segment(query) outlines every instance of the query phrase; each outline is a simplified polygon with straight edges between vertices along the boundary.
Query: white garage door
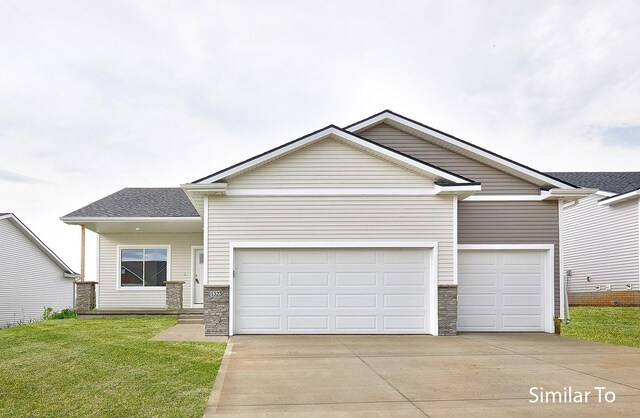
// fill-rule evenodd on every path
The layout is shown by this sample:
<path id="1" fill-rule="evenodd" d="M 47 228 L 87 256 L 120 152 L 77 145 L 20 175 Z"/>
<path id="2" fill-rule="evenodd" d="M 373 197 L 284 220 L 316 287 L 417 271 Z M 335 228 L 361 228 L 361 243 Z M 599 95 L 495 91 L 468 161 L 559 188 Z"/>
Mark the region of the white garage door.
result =
<path id="1" fill-rule="evenodd" d="M 237 249 L 235 253 L 234 304 L 234 332 L 238 334 L 356 334 L 429 333 L 430 287 L 429 273 L 430 267 L 430 252 L 426 249 Z"/>
<path id="2" fill-rule="evenodd" d="M 482 251 L 467 250 L 459 252 L 458 331 L 545 331 L 545 298 L 546 252 L 529 250 Z"/>

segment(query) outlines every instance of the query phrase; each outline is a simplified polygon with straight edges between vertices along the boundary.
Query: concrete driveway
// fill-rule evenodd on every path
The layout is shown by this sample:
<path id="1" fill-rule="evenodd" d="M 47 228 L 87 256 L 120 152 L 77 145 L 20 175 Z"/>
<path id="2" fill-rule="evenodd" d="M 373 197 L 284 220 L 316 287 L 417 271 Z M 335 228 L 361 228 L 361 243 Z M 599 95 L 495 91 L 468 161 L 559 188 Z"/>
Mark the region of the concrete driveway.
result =
<path id="1" fill-rule="evenodd" d="M 455 337 L 410 336 L 240 336 L 232 338 L 205 416 L 365 417 L 476 416 L 480 415 L 507 416 L 601 416 L 608 413 L 617 416 L 638 416 L 640 412 L 640 350 L 624 347 L 573 340 L 547 334 L 468 334 Z M 586 403 L 531 403 L 530 388 L 537 387 L 545 391 L 563 391 L 570 386 L 574 392 L 590 391 Z M 615 401 L 607 404 L 604 394 L 610 391 L 615 393 Z M 596 387 L 604 387 L 600 404 Z"/>

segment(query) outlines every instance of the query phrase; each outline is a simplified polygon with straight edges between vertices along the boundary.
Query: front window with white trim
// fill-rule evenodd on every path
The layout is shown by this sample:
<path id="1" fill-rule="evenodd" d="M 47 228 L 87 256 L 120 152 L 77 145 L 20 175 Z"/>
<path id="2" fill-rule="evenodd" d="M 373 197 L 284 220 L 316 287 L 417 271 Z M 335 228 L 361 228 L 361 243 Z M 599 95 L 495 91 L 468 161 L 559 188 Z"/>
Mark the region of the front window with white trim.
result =
<path id="1" fill-rule="evenodd" d="M 152 287 L 165 286 L 164 281 L 167 281 L 168 259 L 168 248 L 122 248 L 120 251 L 120 287 Z"/>

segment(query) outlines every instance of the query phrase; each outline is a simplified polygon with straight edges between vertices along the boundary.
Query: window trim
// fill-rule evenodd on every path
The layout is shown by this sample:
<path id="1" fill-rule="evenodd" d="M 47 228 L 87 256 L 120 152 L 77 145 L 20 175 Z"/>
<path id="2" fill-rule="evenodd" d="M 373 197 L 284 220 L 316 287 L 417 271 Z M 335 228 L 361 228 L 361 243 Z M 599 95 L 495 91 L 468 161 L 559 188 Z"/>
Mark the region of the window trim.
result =
<path id="1" fill-rule="evenodd" d="M 121 254 L 122 250 L 149 249 L 166 249 L 167 253 L 167 276 L 166 281 L 171 281 L 171 245 L 137 245 L 133 244 L 131 245 L 118 245 L 117 248 L 116 281 L 117 285 L 116 290 L 119 291 L 165 291 L 166 286 L 121 286 L 121 279 L 120 275 L 121 269 Z"/>

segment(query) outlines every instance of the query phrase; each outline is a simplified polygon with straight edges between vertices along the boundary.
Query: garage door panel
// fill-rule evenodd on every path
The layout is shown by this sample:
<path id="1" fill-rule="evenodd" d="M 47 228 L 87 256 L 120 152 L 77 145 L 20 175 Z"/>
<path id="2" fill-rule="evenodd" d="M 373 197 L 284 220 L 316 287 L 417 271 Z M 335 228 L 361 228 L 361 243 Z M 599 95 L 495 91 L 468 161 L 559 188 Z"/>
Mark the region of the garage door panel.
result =
<path id="1" fill-rule="evenodd" d="M 337 287 L 342 287 L 346 286 L 350 287 L 354 287 L 370 286 L 375 287 L 377 284 L 377 274 L 374 270 L 374 272 L 360 272 L 354 273 L 338 272 L 335 274 Z"/>
<path id="2" fill-rule="evenodd" d="M 385 294 L 383 299 L 384 301 L 383 306 L 386 308 L 422 308 L 426 307 L 426 303 L 425 296 L 420 294 Z"/>
<path id="3" fill-rule="evenodd" d="M 243 250 L 242 252 L 238 252 L 235 254 L 236 262 L 240 265 L 248 267 L 256 265 L 281 265 L 280 252 L 278 251 L 271 251 L 249 250 Z"/>
<path id="4" fill-rule="evenodd" d="M 426 254 L 424 250 L 420 249 L 390 249 L 384 251 L 383 258 L 383 262 L 386 264 L 401 264 L 405 266 L 408 265 L 424 265 L 426 261 Z"/>
<path id="5" fill-rule="evenodd" d="M 495 308 L 496 304 L 496 296 L 493 292 L 492 294 L 466 294 L 458 295 L 458 305 L 460 308 L 469 307 L 480 307 L 487 306 Z"/>
<path id="6" fill-rule="evenodd" d="M 505 307 L 520 308 L 527 308 L 529 307 L 537 309 L 543 304 L 543 300 L 542 295 L 522 294 L 510 294 L 506 295 L 503 295 L 502 299 L 503 303 L 501 304 Z"/>
<path id="7" fill-rule="evenodd" d="M 329 308 L 329 296 L 326 294 L 288 294 L 287 301 L 287 308 Z"/>
<path id="8" fill-rule="evenodd" d="M 464 276 L 465 284 L 471 286 L 477 287 L 480 286 L 495 287 L 498 283 L 498 277 L 495 272 L 483 273 L 475 273 L 477 272 L 466 273 L 462 271 L 459 271 L 459 274 Z"/>
<path id="9" fill-rule="evenodd" d="M 468 314 L 458 314 L 458 326 L 459 330 L 466 330 L 472 328 L 476 330 L 483 330 L 488 331 L 497 329 L 497 317 L 493 312 L 484 314 L 480 313 Z"/>
<path id="10" fill-rule="evenodd" d="M 383 282 L 385 286 L 425 286 L 427 283 L 428 275 L 421 271 L 411 271 L 407 272 L 390 272 L 384 273 L 383 278 Z"/>
<path id="11" fill-rule="evenodd" d="M 293 250 L 285 252 L 287 258 L 288 264 L 292 266 L 306 265 L 313 265 L 315 266 L 320 265 L 325 266 L 329 264 L 329 252 L 321 252 L 310 250 Z"/>
<path id="12" fill-rule="evenodd" d="M 315 315 L 291 315 L 287 317 L 288 330 L 297 331 L 302 333 L 307 332 L 320 332 L 329 330 L 329 316 Z"/>
<path id="13" fill-rule="evenodd" d="M 339 294 L 335 295 L 336 300 L 335 304 L 336 308 L 377 308 L 378 304 L 377 298 L 377 294 L 370 294 L 354 293 L 352 294 Z"/>
<path id="14" fill-rule="evenodd" d="M 277 254 L 281 264 L 265 264 L 268 273 L 259 273 L 255 270 L 260 264 L 243 265 L 238 261 L 235 267 L 234 298 L 234 333 L 372 333 L 428 333 L 430 324 L 429 317 L 430 305 L 429 293 L 430 249 L 315 249 L 299 250 L 276 249 L 248 250 L 252 254 L 262 251 Z M 242 261 L 247 259 L 244 248 L 239 250 L 243 255 L 234 259 Z M 277 257 L 261 257 L 261 259 L 274 261 Z M 258 301 L 262 295 L 265 300 Z"/>
<path id="15" fill-rule="evenodd" d="M 351 265 L 355 264 L 372 265 L 377 265 L 377 256 L 375 252 L 369 251 L 362 249 L 345 249 L 335 253 L 336 265 L 342 265 L 346 264 Z"/>
<path id="16" fill-rule="evenodd" d="M 503 282 L 503 286 L 543 286 L 544 282 L 544 278 L 542 274 L 538 271 L 539 272 L 525 273 L 520 272 L 516 273 L 506 272 L 502 274 Z"/>
<path id="17" fill-rule="evenodd" d="M 271 315 L 258 314 L 254 315 L 242 315 L 236 316 L 235 320 L 238 326 L 239 327 L 246 330 L 246 332 L 264 333 L 265 332 L 276 332 L 281 329 L 280 324 L 281 317 L 278 315 Z"/>
<path id="18" fill-rule="evenodd" d="M 336 321 L 336 330 L 348 332 L 361 332 L 374 333 L 378 329 L 377 316 L 373 315 L 357 316 L 359 315 L 337 315 L 335 319 Z"/>
<path id="19" fill-rule="evenodd" d="M 384 331 L 419 331 L 425 329 L 427 325 L 425 322 L 425 316 L 391 315 L 385 315 L 383 318 Z"/>
<path id="20" fill-rule="evenodd" d="M 458 330 L 465 331 L 544 331 L 545 275 L 545 259 L 543 251 L 532 250 L 470 251 L 460 251 L 459 256 L 460 262 L 467 268 L 459 270 L 458 308 Z M 480 263 L 481 269 L 472 269 L 472 263 Z"/>
<path id="21" fill-rule="evenodd" d="M 539 267 L 543 265 L 543 255 L 541 251 L 511 251 L 500 253 L 503 258 L 503 266 L 517 266 L 520 268 L 528 266 L 532 266 Z"/>
<path id="22" fill-rule="evenodd" d="M 320 286 L 325 287 L 329 285 L 329 274 L 324 272 L 320 273 L 288 273 L 288 283 L 289 287 L 294 287 L 301 286 L 305 287 L 310 286 Z"/>
<path id="23" fill-rule="evenodd" d="M 281 281 L 282 277 L 281 273 L 250 273 L 248 272 L 243 274 L 243 283 L 247 286 L 274 286 L 278 287 L 281 285 Z"/>
<path id="24" fill-rule="evenodd" d="M 544 327 L 540 316 L 538 315 L 524 314 L 520 315 L 514 314 L 510 314 L 508 315 L 503 315 L 502 319 L 505 329 L 518 329 L 522 328 L 537 329 Z"/>
<path id="25" fill-rule="evenodd" d="M 239 294 L 238 297 L 238 302 L 244 306 L 249 309 L 256 308 L 274 308 L 279 309 L 281 306 L 281 294 Z"/>

